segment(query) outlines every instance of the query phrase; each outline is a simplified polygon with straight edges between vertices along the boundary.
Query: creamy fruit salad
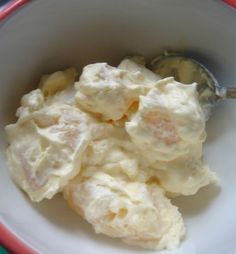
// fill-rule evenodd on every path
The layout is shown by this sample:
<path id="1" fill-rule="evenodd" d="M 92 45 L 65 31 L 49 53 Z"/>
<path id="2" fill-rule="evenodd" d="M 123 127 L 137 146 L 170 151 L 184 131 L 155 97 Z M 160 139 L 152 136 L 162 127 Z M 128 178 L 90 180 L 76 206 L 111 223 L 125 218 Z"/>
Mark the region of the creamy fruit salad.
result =
<path id="1" fill-rule="evenodd" d="M 199 100 L 196 83 L 186 85 L 176 81 L 171 77 L 163 78 L 145 67 L 145 63 L 142 57 L 125 58 L 116 68 L 104 63 L 96 63 L 85 66 L 79 78 L 77 71 L 73 68 L 43 76 L 37 88 L 22 97 L 21 104 L 17 111 L 18 122 L 6 126 L 6 132 L 9 144 L 7 151 L 7 161 L 10 173 L 16 184 L 27 193 L 31 200 L 38 202 L 46 198 L 51 199 L 57 192 L 62 192 L 70 207 L 91 224 L 96 232 L 121 239 L 128 244 L 154 249 L 176 248 L 185 236 L 185 228 L 182 217 L 177 207 L 171 203 L 171 199 L 180 195 L 194 195 L 201 187 L 217 182 L 217 176 L 202 162 L 202 147 L 206 137 L 205 127 L 206 116 Z"/>

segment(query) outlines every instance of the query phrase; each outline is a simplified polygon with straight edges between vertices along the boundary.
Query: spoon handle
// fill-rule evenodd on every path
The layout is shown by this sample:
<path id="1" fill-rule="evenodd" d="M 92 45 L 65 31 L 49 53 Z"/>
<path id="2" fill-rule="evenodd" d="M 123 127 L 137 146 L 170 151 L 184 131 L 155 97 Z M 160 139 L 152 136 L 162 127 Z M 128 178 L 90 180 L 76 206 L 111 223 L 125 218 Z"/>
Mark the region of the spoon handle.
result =
<path id="1" fill-rule="evenodd" d="M 226 98 L 229 98 L 236 99 L 236 87 L 234 88 L 227 88 L 226 91 Z"/>

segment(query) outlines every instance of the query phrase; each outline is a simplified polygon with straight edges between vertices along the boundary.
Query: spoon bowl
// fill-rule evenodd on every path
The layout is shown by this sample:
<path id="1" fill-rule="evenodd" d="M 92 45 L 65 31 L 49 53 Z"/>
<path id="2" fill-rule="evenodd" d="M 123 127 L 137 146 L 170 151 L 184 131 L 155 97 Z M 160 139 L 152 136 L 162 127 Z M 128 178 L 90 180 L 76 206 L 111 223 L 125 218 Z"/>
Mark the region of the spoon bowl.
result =
<path id="1" fill-rule="evenodd" d="M 159 75 L 165 78 L 166 77 L 172 76 L 178 81 L 185 84 L 190 84 L 195 82 L 198 84 L 197 88 L 199 95 L 199 99 L 202 106 L 206 107 L 213 106 L 219 99 L 230 98 L 236 98 L 236 88 L 228 88 L 220 86 L 218 82 L 214 76 L 204 65 L 192 58 L 184 55 L 180 53 L 173 53 L 166 52 L 152 60 L 149 67 L 153 71 Z"/>

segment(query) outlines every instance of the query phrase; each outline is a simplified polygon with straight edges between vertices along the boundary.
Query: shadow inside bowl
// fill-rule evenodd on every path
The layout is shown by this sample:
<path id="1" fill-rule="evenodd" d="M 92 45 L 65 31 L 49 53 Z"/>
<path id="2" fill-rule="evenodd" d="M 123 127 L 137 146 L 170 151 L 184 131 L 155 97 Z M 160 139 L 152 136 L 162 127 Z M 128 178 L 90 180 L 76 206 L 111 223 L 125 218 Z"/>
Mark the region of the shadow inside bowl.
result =
<path id="1" fill-rule="evenodd" d="M 203 213 L 210 205 L 218 195 L 220 191 L 221 190 L 219 186 L 214 184 L 211 184 L 201 189 L 197 192 L 197 194 L 189 196 L 182 196 L 172 199 L 172 203 L 178 207 L 180 212 L 183 216 L 184 218 L 188 217 L 189 218 L 193 217 L 198 214 Z"/>
<path id="2" fill-rule="evenodd" d="M 207 122 L 206 126 L 207 138 L 206 142 L 207 144 L 214 143 L 214 141 L 219 139 L 220 137 L 224 135 L 228 127 L 229 118 L 230 120 L 233 116 L 230 109 L 230 105 L 226 102 L 228 101 L 219 101 L 212 111 L 212 114 Z"/>

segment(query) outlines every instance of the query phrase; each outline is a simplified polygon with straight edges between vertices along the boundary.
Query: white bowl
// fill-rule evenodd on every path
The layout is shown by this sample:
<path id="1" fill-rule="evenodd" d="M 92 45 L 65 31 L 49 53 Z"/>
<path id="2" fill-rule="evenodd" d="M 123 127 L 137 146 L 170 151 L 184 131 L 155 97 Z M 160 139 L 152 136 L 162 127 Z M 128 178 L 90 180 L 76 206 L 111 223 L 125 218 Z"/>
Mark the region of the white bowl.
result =
<path id="1" fill-rule="evenodd" d="M 32 1 L 0 25 L 0 126 L 1 136 L 4 137 L 4 126 L 14 120 L 14 112 L 19 104 L 19 100 L 22 95 L 34 87 L 42 74 L 70 66 L 75 66 L 79 68 L 89 63 L 100 61 L 107 61 L 111 64 L 117 64 L 125 55 L 140 54 L 149 59 L 155 56 L 164 49 L 171 49 L 191 51 L 197 52 L 201 57 L 202 62 L 207 64 L 222 85 L 236 84 L 236 12 L 227 5 L 218 0 L 207 0 L 203 1 L 189 0 L 128 0 L 124 1 L 110 0 L 42 0 Z M 236 254 L 236 171 L 235 167 L 236 163 L 236 101 L 228 100 L 219 104 L 207 127 L 208 137 L 205 147 L 205 159 L 212 169 L 217 172 L 221 180 L 221 191 L 212 185 L 203 189 L 195 196 L 177 198 L 174 203 L 179 205 L 187 226 L 188 234 L 178 250 L 170 251 L 164 251 L 160 253 L 185 254 L 210 254 Z M 1 138 L 0 203 L 0 222 L 9 230 L 36 252 L 45 254 L 86 253 L 90 254 L 105 253 L 115 254 L 122 253 L 151 253 L 144 250 L 127 246 L 118 240 L 95 234 L 90 226 L 69 209 L 59 194 L 52 200 L 37 204 L 31 203 L 9 178 L 4 155 L 7 143 Z M 19 253 L 31 252 L 18 249 Z"/>

